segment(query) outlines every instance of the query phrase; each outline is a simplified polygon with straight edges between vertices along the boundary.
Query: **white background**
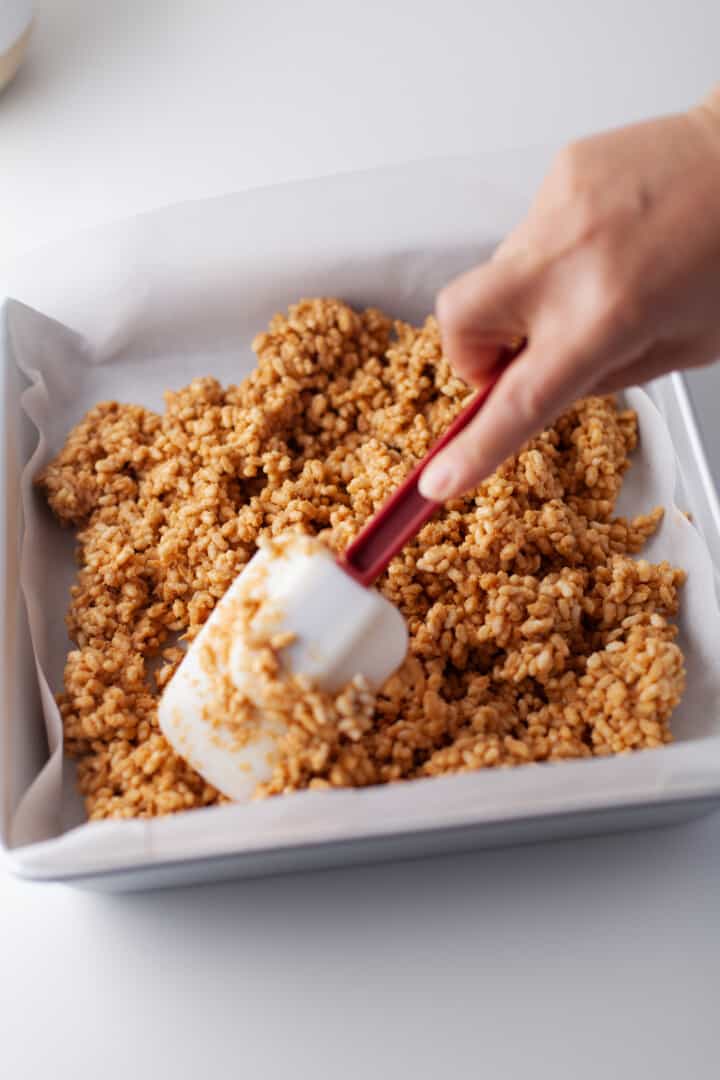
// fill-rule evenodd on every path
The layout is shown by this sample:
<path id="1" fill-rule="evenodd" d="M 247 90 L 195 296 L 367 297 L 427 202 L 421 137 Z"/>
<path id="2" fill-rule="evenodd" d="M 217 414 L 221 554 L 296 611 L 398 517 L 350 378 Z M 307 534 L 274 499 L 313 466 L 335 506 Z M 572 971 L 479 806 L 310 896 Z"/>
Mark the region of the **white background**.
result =
<path id="1" fill-rule="evenodd" d="M 136 897 L 107 898 L 16 882 L 0 871 L 0 1076 L 138 1078 L 249 1075 L 264 1077 L 537 1077 L 715 1078 L 720 1041 L 717 1018 L 720 983 L 720 817 L 672 830 Z M 222 3 L 217 0 L 44 0 L 28 64 L 0 101 L 0 263 L 68 231 L 165 203 L 291 178 L 465 150 L 558 143 L 581 132 L 688 105 L 720 78 L 720 6 L 713 0 L 564 0 L 515 3 L 309 0 Z M 720 436 L 713 418 L 720 400 L 720 379 L 716 370 L 694 380 L 716 471 L 720 470 Z"/>

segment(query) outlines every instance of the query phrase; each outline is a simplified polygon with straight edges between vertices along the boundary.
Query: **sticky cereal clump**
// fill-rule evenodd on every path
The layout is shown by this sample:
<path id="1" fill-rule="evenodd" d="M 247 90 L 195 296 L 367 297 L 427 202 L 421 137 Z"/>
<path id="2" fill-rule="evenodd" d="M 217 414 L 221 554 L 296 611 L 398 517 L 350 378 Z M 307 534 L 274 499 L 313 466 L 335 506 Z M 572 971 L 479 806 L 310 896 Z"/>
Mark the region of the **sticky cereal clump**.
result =
<path id="1" fill-rule="evenodd" d="M 91 818 L 151 816 L 217 803 L 221 796 L 173 752 L 157 726 L 157 699 L 183 655 L 176 636 L 192 640 L 260 540 L 297 528 L 341 550 L 452 420 L 470 393 L 443 355 L 435 319 L 418 329 L 371 309 L 359 313 L 335 299 L 311 299 L 276 317 L 254 343 L 258 366 L 242 384 L 224 388 L 213 378 L 199 378 L 180 391 L 167 393 L 162 416 L 133 405 L 103 402 L 90 411 L 37 481 L 60 523 L 78 528 L 80 566 L 67 621 L 76 648 L 68 655 L 61 703 L 67 752 L 77 759 L 79 782 Z M 358 684 L 331 698 L 299 683 L 288 705 L 290 727 L 275 774 L 259 796 L 307 788 L 366 785 L 499 766 L 618 753 L 663 745 L 671 739 L 669 720 L 685 688 L 683 660 L 673 623 L 683 571 L 632 558 L 659 525 L 662 509 L 627 521 L 612 514 L 637 436 L 636 416 L 608 398 L 594 397 L 578 402 L 470 495 L 450 502 L 393 561 L 378 585 L 409 622 L 410 648 L 405 665 L 374 695 Z"/>

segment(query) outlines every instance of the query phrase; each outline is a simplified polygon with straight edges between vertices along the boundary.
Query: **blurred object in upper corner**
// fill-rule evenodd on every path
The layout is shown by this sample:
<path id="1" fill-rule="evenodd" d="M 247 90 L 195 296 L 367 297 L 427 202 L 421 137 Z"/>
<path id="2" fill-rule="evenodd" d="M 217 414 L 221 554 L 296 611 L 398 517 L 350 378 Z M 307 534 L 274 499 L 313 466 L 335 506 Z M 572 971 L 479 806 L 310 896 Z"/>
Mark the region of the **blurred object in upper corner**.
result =
<path id="1" fill-rule="evenodd" d="M 18 70 L 26 51 L 32 28 L 32 0 L 0 0 L 0 93 L 11 80 Z"/>

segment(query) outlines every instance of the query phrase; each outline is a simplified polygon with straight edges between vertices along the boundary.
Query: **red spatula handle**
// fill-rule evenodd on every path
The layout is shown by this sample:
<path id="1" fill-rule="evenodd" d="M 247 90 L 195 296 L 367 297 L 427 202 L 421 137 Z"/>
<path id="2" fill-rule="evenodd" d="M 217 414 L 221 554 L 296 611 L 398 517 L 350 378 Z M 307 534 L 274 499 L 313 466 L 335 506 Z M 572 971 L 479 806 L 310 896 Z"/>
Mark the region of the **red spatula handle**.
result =
<path id="1" fill-rule="evenodd" d="M 445 433 L 417 465 L 397 490 L 390 496 L 339 559 L 340 565 L 365 587 L 371 585 L 386 568 L 390 561 L 436 512 L 440 504 L 423 496 L 418 487 L 420 476 L 431 460 L 466 427 L 484 405 L 501 373 L 519 349 L 505 349 L 502 354 L 497 370 L 485 387 L 477 393 L 457 417 Z"/>

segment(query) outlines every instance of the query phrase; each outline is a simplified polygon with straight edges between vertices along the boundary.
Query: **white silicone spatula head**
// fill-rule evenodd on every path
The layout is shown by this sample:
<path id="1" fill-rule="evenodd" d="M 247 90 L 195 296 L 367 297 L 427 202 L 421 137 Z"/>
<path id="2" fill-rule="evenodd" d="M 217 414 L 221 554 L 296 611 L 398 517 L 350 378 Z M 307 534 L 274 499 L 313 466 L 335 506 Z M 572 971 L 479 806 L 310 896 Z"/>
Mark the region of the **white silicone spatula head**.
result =
<path id="1" fill-rule="evenodd" d="M 278 753 L 277 742 L 286 729 L 282 714 L 266 699 L 263 678 L 254 668 L 259 642 L 280 643 L 277 654 L 286 673 L 304 675 L 314 686 L 330 692 L 339 691 L 359 674 L 371 688 L 380 687 L 405 658 L 408 638 L 405 622 L 397 608 L 376 591 L 360 585 L 320 543 L 309 544 L 307 538 L 290 536 L 277 545 L 261 548 L 228 590 L 199 634 L 162 696 L 159 711 L 160 727 L 179 754 L 220 791 L 237 801 L 250 800 L 258 783 L 270 779 Z M 241 695 L 252 707 L 238 715 L 236 702 Z M 238 723 L 248 732 L 238 740 Z M 239 695 L 228 694 L 228 681 Z"/>

